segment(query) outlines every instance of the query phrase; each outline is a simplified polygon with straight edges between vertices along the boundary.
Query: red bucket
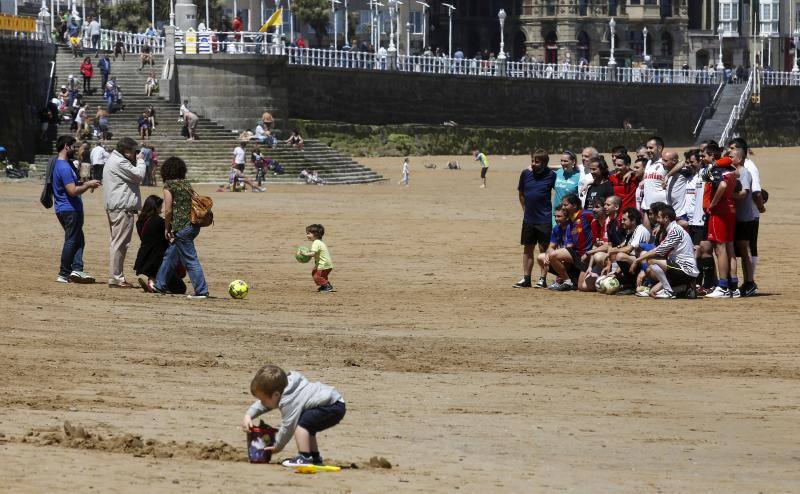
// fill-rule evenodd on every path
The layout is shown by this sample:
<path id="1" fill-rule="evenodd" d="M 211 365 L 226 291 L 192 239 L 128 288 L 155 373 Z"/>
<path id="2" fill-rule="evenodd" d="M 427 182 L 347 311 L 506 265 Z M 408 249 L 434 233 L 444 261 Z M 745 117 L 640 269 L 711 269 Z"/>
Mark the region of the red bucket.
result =
<path id="1" fill-rule="evenodd" d="M 275 445 L 275 435 L 277 430 L 262 422 L 257 426 L 252 426 L 247 434 L 247 442 L 248 458 L 250 463 L 268 463 L 271 459 L 271 451 L 263 448 Z"/>

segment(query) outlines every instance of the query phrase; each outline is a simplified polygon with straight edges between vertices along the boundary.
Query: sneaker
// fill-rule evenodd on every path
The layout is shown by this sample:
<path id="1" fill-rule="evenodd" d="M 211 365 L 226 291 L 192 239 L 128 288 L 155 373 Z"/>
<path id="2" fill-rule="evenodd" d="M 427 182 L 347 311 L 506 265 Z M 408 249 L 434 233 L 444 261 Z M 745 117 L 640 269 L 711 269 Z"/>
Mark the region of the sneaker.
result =
<path id="1" fill-rule="evenodd" d="M 575 290 L 575 287 L 571 280 L 567 280 L 560 283 L 555 283 L 548 288 L 554 291 L 570 291 Z"/>
<path id="2" fill-rule="evenodd" d="M 740 289 L 741 297 L 750 297 L 758 295 L 758 289 L 757 284 L 753 283 L 751 284 L 747 284 L 743 285 Z"/>
<path id="3" fill-rule="evenodd" d="M 311 457 L 307 457 L 299 453 L 297 456 L 287 459 L 282 462 L 282 465 L 286 467 L 292 467 L 307 466 L 314 465 L 313 459 Z"/>
<path id="4" fill-rule="evenodd" d="M 91 284 L 95 283 L 95 278 L 88 274 L 82 271 L 72 271 L 69 276 L 69 280 L 74 283 Z"/>
<path id="5" fill-rule="evenodd" d="M 511 286 L 514 288 L 529 288 L 532 286 L 530 282 L 531 281 L 526 281 L 525 277 L 523 277 L 516 283 Z"/>
<path id="6" fill-rule="evenodd" d="M 139 278 L 138 276 L 138 281 L 142 289 L 147 293 L 156 293 L 152 283 L 148 278 L 144 276 L 140 276 Z"/>
<path id="7" fill-rule="evenodd" d="M 649 287 L 641 286 L 637 287 L 635 295 L 638 297 L 649 297 L 649 293 L 650 291 Z"/>
<path id="8" fill-rule="evenodd" d="M 55 282 L 67 284 L 71 282 L 70 281 L 67 277 L 60 275 L 56 278 Z"/>
<path id="9" fill-rule="evenodd" d="M 191 295 L 187 295 L 187 299 L 205 299 L 209 298 L 208 294 L 198 295 L 197 294 L 193 295 L 189 294 Z"/>
<path id="10" fill-rule="evenodd" d="M 657 294 L 655 294 L 654 298 L 659 299 L 674 299 L 676 298 L 675 294 L 671 291 L 665 289 L 661 289 Z"/>
<path id="11" fill-rule="evenodd" d="M 328 284 L 321 286 L 318 290 L 319 292 L 324 293 L 333 292 L 333 287 L 329 282 Z"/>
<path id="12" fill-rule="evenodd" d="M 547 288 L 546 278 L 544 277 L 540 277 L 537 282 L 533 287 L 536 288 Z"/>
<path id="13" fill-rule="evenodd" d="M 730 292 L 730 297 L 733 298 L 739 298 L 741 297 L 741 293 L 739 289 L 737 288 L 737 289 L 728 291 Z"/>
<path id="14" fill-rule="evenodd" d="M 712 292 L 706 294 L 704 298 L 723 298 L 730 297 L 730 291 L 717 285 Z"/>

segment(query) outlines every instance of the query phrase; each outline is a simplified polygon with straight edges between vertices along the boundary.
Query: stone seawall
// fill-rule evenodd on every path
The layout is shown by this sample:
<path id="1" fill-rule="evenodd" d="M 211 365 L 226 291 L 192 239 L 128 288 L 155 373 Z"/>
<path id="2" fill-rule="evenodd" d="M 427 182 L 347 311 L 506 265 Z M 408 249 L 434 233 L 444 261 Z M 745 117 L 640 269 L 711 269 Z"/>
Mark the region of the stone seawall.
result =
<path id="1" fill-rule="evenodd" d="M 625 118 L 644 128 L 655 129 L 669 145 L 687 145 L 692 143 L 692 131 L 703 109 L 710 101 L 716 88 L 702 85 L 655 85 L 573 81 L 556 79 L 548 80 L 502 79 L 474 76 L 445 76 L 411 73 L 354 71 L 297 66 L 287 66 L 289 113 L 292 118 L 381 125 L 410 123 L 437 124 L 450 120 L 466 126 L 481 126 L 537 128 L 621 129 Z"/>
<path id="2" fill-rule="evenodd" d="M 54 45 L 36 41 L 0 37 L 0 101 L 2 101 L 2 112 L 0 112 L 0 144 L 8 149 L 10 161 L 34 162 L 41 129 L 38 113 L 44 108 L 47 98 L 51 63 L 55 58 L 56 49 Z"/>
<path id="3" fill-rule="evenodd" d="M 800 87 L 779 86 L 762 86 L 760 103 L 749 107 L 745 117 L 737 127 L 737 132 L 748 141 L 749 146 L 758 147 L 785 146 L 800 146 Z"/>
<path id="4" fill-rule="evenodd" d="M 569 148 L 578 154 L 584 146 L 592 145 L 605 153 L 618 144 L 633 150 L 655 132 L 651 129 L 630 130 L 616 129 L 559 129 L 479 127 L 458 126 L 454 127 L 416 124 L 396 125 L 362 125 L 337 122 L 292 119 L 290 123 L 308 137 L 317 138 L 339 151 L 355 156 L 459 155 L 468 154 L 476 147 L 490 154 L 525 154 L 541 147 L 551 153 L 556 153 Z"/>

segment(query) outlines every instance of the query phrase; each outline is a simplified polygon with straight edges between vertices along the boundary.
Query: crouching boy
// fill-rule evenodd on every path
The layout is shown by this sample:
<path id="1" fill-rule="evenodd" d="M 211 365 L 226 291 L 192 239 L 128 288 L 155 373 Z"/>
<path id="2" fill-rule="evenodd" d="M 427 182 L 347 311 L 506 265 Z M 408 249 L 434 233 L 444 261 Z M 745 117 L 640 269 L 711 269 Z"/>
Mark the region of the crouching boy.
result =
<path id="1" fill-rule="evenodd" d="M 323 465 L 323 460 L 319 452 L 316 436 L 318 432 L 334 426 L 342 420 L 346 412 L 345 403 L 338 391 L 334 388 L 318 382 L 310 382 L 299 372 L 291 371 L 287 374 L 280 368 L 274 365 L 268 364 L 258 370 L 251 383 L 251 392 L 258 400 L 251 405 L 244 416 L 243 425 L 247 431 L 253 426 L 253 419 L 271 410 L 278 408 L 283 420 L 275 438 L 275 445 L 266 449 L 274 454 L 281 451 L 293 435 L 299 451 L 298 455 L 283 462 L 283 466 L 291 467 L 309 465 Z"/>

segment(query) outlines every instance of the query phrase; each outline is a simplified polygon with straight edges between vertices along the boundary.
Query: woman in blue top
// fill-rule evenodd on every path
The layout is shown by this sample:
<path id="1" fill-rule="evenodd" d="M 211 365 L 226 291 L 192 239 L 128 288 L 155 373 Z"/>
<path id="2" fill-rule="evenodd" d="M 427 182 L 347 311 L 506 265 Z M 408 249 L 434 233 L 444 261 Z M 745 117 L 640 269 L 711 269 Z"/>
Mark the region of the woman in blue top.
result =
<path id="1" fill-rule="evenodd" d="M 576 156 L 571 150 L 565 150 L 560 160 L 561 169 L 556 170 L 556 180 L 554 190 L 554 195 L 552 203 L 555 206 L 561 204 L 563 197 L 570 194 L 577 194 L 581 175 L 579 170 L 576 166 Z M 552 222 L 555 227 L 555 219 L 553 218 Z"/>

